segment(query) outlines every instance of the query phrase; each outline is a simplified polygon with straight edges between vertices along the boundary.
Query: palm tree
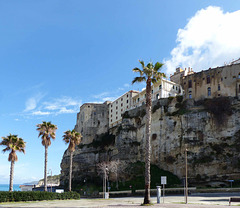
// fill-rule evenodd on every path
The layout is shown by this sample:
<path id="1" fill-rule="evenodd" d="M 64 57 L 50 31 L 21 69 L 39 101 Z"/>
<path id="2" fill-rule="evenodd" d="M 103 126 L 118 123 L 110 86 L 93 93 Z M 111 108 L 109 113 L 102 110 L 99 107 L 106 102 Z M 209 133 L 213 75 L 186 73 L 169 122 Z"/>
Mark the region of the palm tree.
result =
<path id="1" fill-rule="evenodd" d="M 42 124 L 37 124 L 37 131 L 39 131 L 39 138 L 41 135 L 42 143 L 42 144 L 45 148 L 45 157 L 44 174 L 44 191 L 47 191 L 47 164 L 48 152 L 48 148 L 51 144 L 51 138 L 54 139 L 55 139 L 55 133 L 58 127 L 50 122 L 45 122 L 44 120 Z"/>
<path id="2" fill-rule="evenodd" d="M 142 70 L 138 68 L 137 67 L 133 69 L 133 72 L 137 72 L 141 75 L 139 77 L 135 77 L 132 82 L 132 84 L 136 83 L 137 82 L 146 82 L 146 122 L 145 129 L 146 127 L 145 134 L 146 141 L 145 152 L 145 189 L 144 204 L 150 204 L 150 153 L 150 148 L 151 148 L 150 144 L 151 124 L 151 110 L 152 106 L 151 91 L 151 83 L 155 83 L 161 80 L 162 78 L 167 76 L 165 74 L 160 72 L 160 70 L 163 65 L 162 63 L 156 62 L 155 65 L 152 62 L 148 63 L 145 67 L 145 65 L 144 61 L 139 61 L 142 67 Z"/>
<path id="3" fill-rule="evenodd" d="M 69 191 L 71 191 L 72 174 L 72 163 L 73 153 L 75 150 L 75 146 L 80 144 L 82 135 L 76 131 L 74 130 L 69 130 L 65 132 L 64 131 L 63 139 L 67 145 L 69 143 L 68 149 L 70 153 L 70 161 L 69 178 Z"/>
<path id="4" fill-rule="evenodd" d="M 17 151 L 25 153 L 25 143 L 22 138 L 20 138 L 16 135 L 14 135 L 10 134 L 10 135 L 6 137 L 2 137 L 2 142 L 1 140 L 0 145 L 6 146 L 3 150 L 3 152 L 10 151 L 11 151 L 9 154 L 8 161 L 11 162 L 10 175 L 10 182 L 9 191 L 12 192 L 13 190 L 13 184 L 14 166 L 15 162 L 18 161 L 18 158 L 16 153 Z"/>

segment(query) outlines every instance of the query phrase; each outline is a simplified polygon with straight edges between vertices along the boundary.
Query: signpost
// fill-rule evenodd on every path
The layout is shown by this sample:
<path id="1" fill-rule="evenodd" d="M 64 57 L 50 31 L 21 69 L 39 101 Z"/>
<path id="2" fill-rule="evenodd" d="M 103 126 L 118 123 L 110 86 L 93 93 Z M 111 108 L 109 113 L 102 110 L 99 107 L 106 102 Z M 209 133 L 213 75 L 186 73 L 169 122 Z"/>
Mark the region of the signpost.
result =
<path id="1" fill-rule="evenodd" d="M 167 183 L 167 177 L 165 176 L 161 176 L 161 183 L 163 186 L 163 204 L 164 202 L 165 190 L 165 186 Z"/>
<path id="2" fill-rule="evenodd" d="M 231 189 L 232 187 L 232 183 L 235 181 L 233 180 L 228 180 L 231 184 Z"/>

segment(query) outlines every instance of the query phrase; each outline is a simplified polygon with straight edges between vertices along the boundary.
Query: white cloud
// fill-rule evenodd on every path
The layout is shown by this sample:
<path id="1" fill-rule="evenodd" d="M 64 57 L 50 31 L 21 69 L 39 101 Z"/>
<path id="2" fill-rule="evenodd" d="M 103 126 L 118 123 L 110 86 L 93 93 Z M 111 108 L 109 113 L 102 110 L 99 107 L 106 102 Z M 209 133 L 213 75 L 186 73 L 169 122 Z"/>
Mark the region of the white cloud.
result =
<path id="1" fill-rule="evenodd" d="M 222 66 L 227 61 L 231 61 L 232 59 L 236 59 L 240 57 L 240 43 L 239 39 L 240 35 L 240 27 L 238 26 L 240 21 L 240 10 L 233 12 L 228 12 L 224 13 L 219 7 L 210 6 L 205 9 L 199 10 L 188 22 L 186 26 L 182 29 L 178 29 L 177 40 L 177 45 L 171 52 L 171 59 L 168 60 L 164 60 L 168 75 L 173 73 L 178 66 L 184 67 L 191 67 L 194 71 L 198 71 L 206 69 L 210 67 Z"/>
<path id="2" fill-rule="evenodd" d="M 45 112 L 38 110 L 40 111 L 36 111 L 32 112 L 32 115 L 50 115 L 50 112 Z"/>
<path id="3" fill-rule="evenodd" d="M 46 110 L 50 111 L 51 114 L 62 114 L 71 113 L 75 113 L 79 111 L 79 107 L 82 105 L 82 101 L 77 99 L 74 99 L 70 97 L 66 97 L 66 96 L 64 97 L 55 99 L 51 101 L 44 102 L 43 104 L 43 108 Z"/>
<path id="4" fill-rule="evenodd" d="M 111 93 L 109 92 L 105 92 L 98 94 L 92 96 L 97 99 L 102 99 L 104 97 L 109 95 Z"/>
<path id="5" fill-rule="evenodd" d="M 39 94 L 35 96 L 28 99 L 26 103 L 26 107 L 22 115 L 26 117 L 27 116 L 39 116 L 54 115 L 65 114 L 74 113 L 78 112 L 81 105 L 82 105 L 82 101 L 79 99 L 72 98 L 70 97 L 64 96 L 60 98 L 51 99 L 44 102 L 40 102 L 44 95 L 40 93 Z"/>
<path id="6" fill-rule="evenodd" d="M 45 95 L 41 93 L 39 93 L 34 96 L 30 98 L 26 101 L 25 106 L 26 106 L 24 111 L 27 112 L 35 109 L 36 108 L 38 103 Z"/>

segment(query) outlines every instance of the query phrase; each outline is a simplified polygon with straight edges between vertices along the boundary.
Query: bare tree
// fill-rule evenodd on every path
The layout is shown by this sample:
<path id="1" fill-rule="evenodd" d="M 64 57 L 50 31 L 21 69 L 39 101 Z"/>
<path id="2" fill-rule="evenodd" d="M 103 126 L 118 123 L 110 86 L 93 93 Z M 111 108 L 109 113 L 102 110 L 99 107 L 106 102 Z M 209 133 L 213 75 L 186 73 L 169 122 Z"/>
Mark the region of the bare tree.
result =
<path id="1" fill-rule="evenodd" d="M 119 175 L 123 173 L 125 173 L 124 172 L 126 168 L 127 167 L 126 162 L 118 160 L 113 160 L 115 161 L 102 162 L 97 165 L 99 175 L 103 175 L 103 192 L 106 191 L 106 180 L 108 181 L 109 174 L 112 173 L 115 175 L 116 185 L 117 190 L 118 188 L 118 183 Z"/>
<path id="2" fill-rule="evenodd" d="M 126 162 L 125 161 L 121 161 L 118 159 L 119 160 L 112 161 L 112 167 L 111 172 L 115 174 L 116 185 L 116 189 L 120 188 L 119 187 L 118 180 L 119 182 L 119 175 L 123 173 L 124 173 L 127 166 Z"/>

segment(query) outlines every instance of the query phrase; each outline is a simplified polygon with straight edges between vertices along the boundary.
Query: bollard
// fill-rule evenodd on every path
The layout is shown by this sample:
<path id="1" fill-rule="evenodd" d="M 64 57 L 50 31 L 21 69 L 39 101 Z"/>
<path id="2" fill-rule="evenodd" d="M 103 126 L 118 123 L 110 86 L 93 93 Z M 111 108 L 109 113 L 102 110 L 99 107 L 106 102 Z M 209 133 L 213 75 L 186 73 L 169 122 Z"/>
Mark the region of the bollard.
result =
<path id="1" fill-rule="evenodd" d="M 157 188 L 157 203 L 160 203 L 161 191 L 161 186 L 156 186 Z"/>

